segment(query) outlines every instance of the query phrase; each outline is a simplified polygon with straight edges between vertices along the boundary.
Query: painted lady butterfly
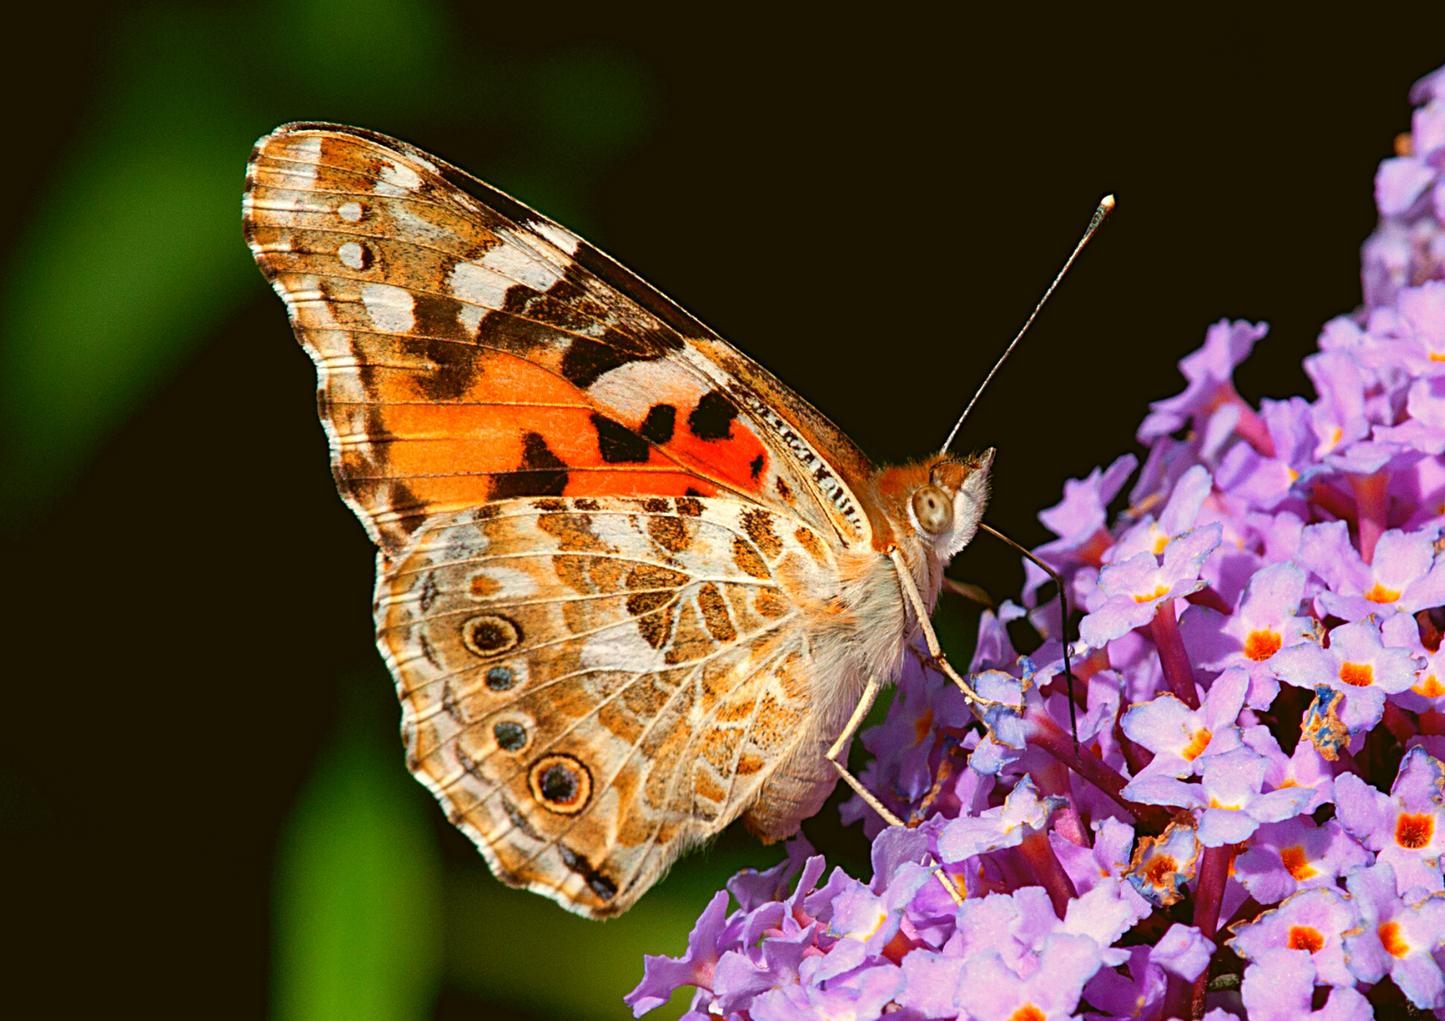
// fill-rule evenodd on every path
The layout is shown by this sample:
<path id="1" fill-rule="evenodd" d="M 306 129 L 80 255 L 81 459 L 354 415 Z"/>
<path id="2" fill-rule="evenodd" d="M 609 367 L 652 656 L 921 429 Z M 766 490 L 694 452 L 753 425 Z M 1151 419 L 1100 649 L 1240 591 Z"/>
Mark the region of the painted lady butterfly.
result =
<path id="1" fill-rule="evenodd" d="M 379 646 L 398 684 L 409 764 L 505 883 L 530 887 L 578 913 L 599 918 L 624 912 L 679 856 L 738 818 L 766 840 L 786 837 L 822 805 L 841 775 L 874 801 L 839 764 L 881 681 L 894 679 L 920 625 L 933 655 L 941 656 L 927 620 L 948 563 L 980 527 L 993 451 L 967 457 L 943 454 L 879 471 L 840 430 L 773 376 L 613 261 L 558 225 L 453 167 L 386 136 L 329 124 L 287 124 L 258 142 L 249 165 L 243 208 L 246 239 L 319 371 L 319 406 L 339 490 L 379 548 L 375 610 Z"/>

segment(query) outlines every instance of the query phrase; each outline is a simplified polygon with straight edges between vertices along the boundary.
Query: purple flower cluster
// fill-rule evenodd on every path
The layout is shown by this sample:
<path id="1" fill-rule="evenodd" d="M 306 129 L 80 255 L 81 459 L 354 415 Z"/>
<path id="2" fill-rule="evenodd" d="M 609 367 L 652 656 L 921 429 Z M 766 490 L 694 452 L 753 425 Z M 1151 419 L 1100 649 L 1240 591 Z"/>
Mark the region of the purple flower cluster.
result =
<path id="1" fill-rule="evenodd" d="M 1247 404 L 1230 379 L 1268 327 L 1224 320 L 1209 328 L 1204 346 L 1179 363 L 1189 385 L 1179 396 L 1153 404 L 1137 435 L 1150 450 L 1123 512 L 1110 524 L 1106 509 L 1139 465 L 1132 454 L 1065 486 L 1064 501 L 1039 516 L 1058 537 L 1035 552 L 1058 571 L 1082 617 L 1072 654 L 1078 683 L 1072 708 L 1064 683 L 1059 600 L 1041 598 L 1048 576 L 1030 564 L 1022 600 L 983 615 L 971 672 L 978 691 L 1005 704 L 979 717 L 922 654 L 908 658 L 886 721 L 861 736 L 873 758 L 861 778 L 907 826 L 889 827 L 856 796 L 842 811 L 873 839 L 871 883 L 832 870 L 798 837 L 781 866 L 738 874 L 704 911 L 681 958 L 647 957 L 643 981 L 626 1001 L 641 1016 L 683 985 L 697 988 L 688 1020 L 797 1021 L 816 1018 L 1038 1021 L 1055 1018 L 1365 1018 L 1428 1010 L 1445 1019 L 1445 555 L 1445 67 L 1415 85 L 1413 131 L 1375 178 L 1380 225 L 1363 247 L 1364 307 L 1326 324 L 1305 366 L 1319 397 Z M 1005 625 L 1026 617 L 1045 639 L 1029 656 L 1017 654 Z"/>

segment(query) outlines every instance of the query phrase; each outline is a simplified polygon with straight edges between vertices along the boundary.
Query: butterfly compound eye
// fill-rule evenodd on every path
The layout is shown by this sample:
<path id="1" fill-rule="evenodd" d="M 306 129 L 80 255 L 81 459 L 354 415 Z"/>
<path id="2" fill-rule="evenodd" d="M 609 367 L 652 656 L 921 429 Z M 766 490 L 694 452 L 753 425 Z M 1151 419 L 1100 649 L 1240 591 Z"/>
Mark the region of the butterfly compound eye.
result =
<path id="1" fill-rule="evenodd" d="M 930 485 L 917 489 L 912 498 L 912 506 L 915 517 L 921 527 L 930 534 L 937 535 L 949 530 L 953 520 L 953 509 L 952 502 L 946 493 L 937 487 Z"/>

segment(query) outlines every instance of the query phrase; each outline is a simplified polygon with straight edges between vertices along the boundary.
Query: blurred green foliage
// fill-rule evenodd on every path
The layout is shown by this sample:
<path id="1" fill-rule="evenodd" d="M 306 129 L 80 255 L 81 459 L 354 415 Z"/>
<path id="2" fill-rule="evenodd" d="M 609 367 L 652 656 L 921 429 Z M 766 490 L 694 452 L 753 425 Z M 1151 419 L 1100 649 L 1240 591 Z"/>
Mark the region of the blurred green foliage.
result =
<path id="1" fill-rule="evenodd" d="M 279 843 L 274 891 L 273 1016 L 280 1021 L 422 1021 L 430 1016 L 442 976 L 443 865 L 427 818 L 427 805 L 415 797 L 414 785 L 398 767 L 397 756 L 376 727 L 366 726 L 357 709 L 344 710 L 339 731 L 298 798 Z"/>

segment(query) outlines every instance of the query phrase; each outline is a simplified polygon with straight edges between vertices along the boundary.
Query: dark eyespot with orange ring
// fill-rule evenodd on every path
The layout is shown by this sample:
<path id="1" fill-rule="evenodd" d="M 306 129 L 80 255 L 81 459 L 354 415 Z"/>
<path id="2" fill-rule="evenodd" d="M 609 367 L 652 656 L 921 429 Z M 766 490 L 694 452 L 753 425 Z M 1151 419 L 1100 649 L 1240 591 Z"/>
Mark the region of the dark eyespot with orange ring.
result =
<path id="1" fill-rule="evenodd" d="M 935 486 L 927 485 L 915 490 L 912 499 L 912 507 L 914 515 L 920 526 L 929 534 L 938 535 L 948 531 L 953 521 L 953 502 L 943 490 Z"/>
<path id="2" fill-rule="evenodd" d="M 468 619 L 461 627 L 461 637 L 468 650 L 480 657 L 487 657 L 504 652 L 516 646 L 522 639 L 521 629 L 514 622 L 500 615 L 485 615 Z"/>
<path id="3" fill-rule="evenodd" d="M 555 754 L 546 756 L 534 763 L 529 772 L 529 787 L 534 798 L 544 807 L 556 813 L 568 815 L 577 813 L 586 805 L 591 795 L 592 779 L 588 768 L 571 755 Z"/>

